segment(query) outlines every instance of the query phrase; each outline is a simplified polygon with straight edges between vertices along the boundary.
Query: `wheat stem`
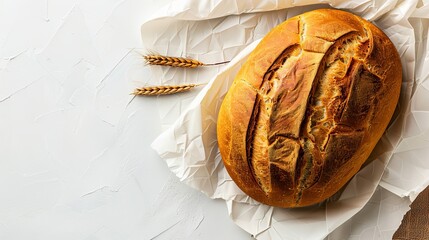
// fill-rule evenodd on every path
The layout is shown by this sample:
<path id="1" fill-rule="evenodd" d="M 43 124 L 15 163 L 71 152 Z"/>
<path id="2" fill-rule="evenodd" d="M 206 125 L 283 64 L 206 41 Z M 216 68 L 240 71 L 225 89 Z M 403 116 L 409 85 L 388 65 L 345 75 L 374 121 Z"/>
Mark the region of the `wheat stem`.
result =
<path id="1" fill-rule="evenodd" d="M 214 63 L 212 63 L 206 64 L 197 60 L 189 58 L 175 57 L 166 56 L 155 54 L 149 54 L 147 55 L 143 55 L 144 58 L 147 64 L 154 65 L 158 65 L 175 67 L 194 68 L 201 66 L 211 66 L 223 64 L 228 63 L 229 61 Z"/>
<path id="2" fill-rule="evenodd" d="M 182 85 L 174 85 L 154 86 L 144 87 L 135 89 L 133 93 L 131 94 L 136 95 L 149 96 L 164 95 L 173 94 L 188 91 L 202 84 L 184 84 Z"/>
<path id="3" fill-rule="evenodd" d="M 231 62 L 229 61 L 225 61 L 221 62 L 213 63 L 204 64 L 204 66 L 212 66 L 225 64 Z"/>

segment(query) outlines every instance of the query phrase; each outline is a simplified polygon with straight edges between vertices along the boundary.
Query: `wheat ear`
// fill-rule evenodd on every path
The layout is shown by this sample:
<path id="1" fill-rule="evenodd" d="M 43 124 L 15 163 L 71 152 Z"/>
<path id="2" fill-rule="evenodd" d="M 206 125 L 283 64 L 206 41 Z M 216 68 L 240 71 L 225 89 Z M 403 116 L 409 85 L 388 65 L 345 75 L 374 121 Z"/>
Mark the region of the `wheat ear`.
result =
<path id="1" fill-rule="evenodd" d="M 161 95 L 165 95 L 183 92 L 188 91 L 197 86 L 202 85 L 200 84 L 185 84 L 181 85 L 174 85 L 156 86 L 144 87 L 135 89 L 135 91 L 131 94 L 136 95 L 150 96 Z"/>
<path id="2" fill-rule="evenodd" d="M 206 64 L 197 60 L 188 58 L 176 57 L 164 56 L 156 54 L 149 54 L 143 56 L 147 64 L 154 65 L 170 66 L 174 67 L 195 68 L 201 66 L 210 66 L 228 63 L 229 61 L 222 62 L 216 63 Z"/>

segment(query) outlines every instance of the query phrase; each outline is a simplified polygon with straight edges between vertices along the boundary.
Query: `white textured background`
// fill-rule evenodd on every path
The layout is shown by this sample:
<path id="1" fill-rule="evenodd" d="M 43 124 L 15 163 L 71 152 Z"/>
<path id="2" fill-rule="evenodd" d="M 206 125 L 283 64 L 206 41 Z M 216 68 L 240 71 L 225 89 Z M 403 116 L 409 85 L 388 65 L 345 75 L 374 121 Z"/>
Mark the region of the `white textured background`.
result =
<path id="1" fill-rule="evenodd" d="M 140 25 L 169 0 L 0 0 L 0 239 L 83 239 L 88 240 L 119 239 L 250 239 L 249 235 L 237 227 L 230 219 L 223 201 L 211 200 L 200 193 L 179 182 L 149 146 L 162 129 L 158 112 L 158 102 L 153 98 L 134 98 L 128 93 L 153 77 L 149 67 L 145 66 L 139 52 L 146 50 L 141 41 Z"/>

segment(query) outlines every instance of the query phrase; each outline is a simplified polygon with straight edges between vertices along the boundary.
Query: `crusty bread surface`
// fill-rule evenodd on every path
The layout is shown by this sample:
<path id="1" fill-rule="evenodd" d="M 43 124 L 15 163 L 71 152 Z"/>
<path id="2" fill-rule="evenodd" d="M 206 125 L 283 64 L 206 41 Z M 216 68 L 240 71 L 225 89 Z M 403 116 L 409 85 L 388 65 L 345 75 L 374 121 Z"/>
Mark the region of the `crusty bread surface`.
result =
<path id="1" fill-rule="evenodd" d="M 393 44 L 383 32 L 371 23 L 353 14 L 338 10 L 326 9 L 318 9 L 289 19 L 276 27 L 265 36 L 244 63 L 223 101 L 218 117 L 217 132 L 219 149 L 227 171 L 238 187 L 255 200 L 268 205 L 286 208 L 308 206 L 321 202 L 334 194 L 348 182 L 359 170 L 368 157 L 388 125 L 398 101 L 402 79 L 400 58 Z"/>

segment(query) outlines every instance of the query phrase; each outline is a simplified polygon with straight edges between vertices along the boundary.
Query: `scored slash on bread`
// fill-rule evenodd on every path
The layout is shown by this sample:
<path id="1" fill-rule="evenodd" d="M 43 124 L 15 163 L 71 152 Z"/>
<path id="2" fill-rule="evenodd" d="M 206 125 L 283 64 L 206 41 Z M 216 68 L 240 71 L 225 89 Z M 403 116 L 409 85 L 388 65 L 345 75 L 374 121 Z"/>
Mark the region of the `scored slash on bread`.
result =
<path id="1" fill-rule="evenodd" d="M 386 129 L 398 101 L 402 79 L 402 72 L 399 56 L 394 46 L 385 34 L 371 23 L 353 14 L 338 10 L 319 9 L 291 18 L 273 29 L 259 44 L 251 54 L 236 77 L 222 104 L 219 114 L 217 131 L 219 148 L 226 168 L 231 177 L 240 188 L 252 198 L 265 204 L 281 207 L 296 207 L 313 205 L 322 201 L 333 195 L 347 183 L 359 170 Z"/>

